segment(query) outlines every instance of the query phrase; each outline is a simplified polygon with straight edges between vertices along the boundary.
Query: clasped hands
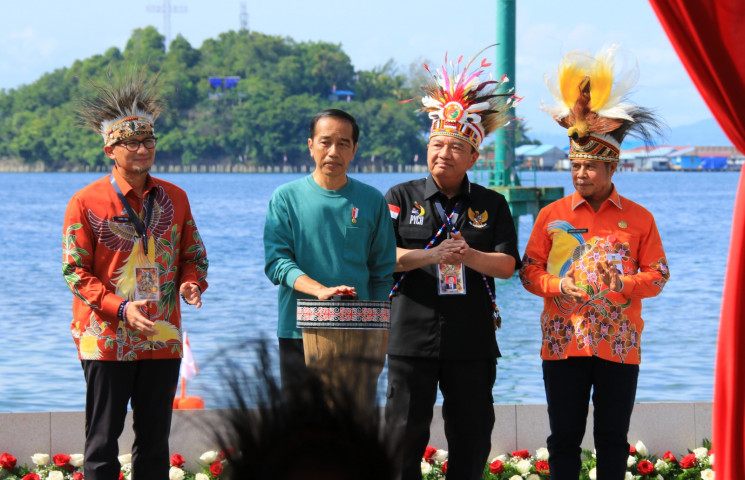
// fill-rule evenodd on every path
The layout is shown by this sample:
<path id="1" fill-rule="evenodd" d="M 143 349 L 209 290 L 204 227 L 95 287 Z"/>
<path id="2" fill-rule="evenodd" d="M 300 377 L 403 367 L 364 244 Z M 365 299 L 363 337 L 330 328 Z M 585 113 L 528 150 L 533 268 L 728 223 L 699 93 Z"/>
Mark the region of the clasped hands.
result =
<path id="1" fill-rule="evenodd" d="M 461 234 L 457 233 L 452 233 L 450 238 L 446 239 L 436 247 L 430 249 L 431 254 L 435 256 L 433 264 L 445 264 L 456 265 L 465 263 L 470 252 L 470 247 Z"/>
<path id="2" fill-rule="evenodd" d="M 622 290 L 623 286 L 618 269 L 612 263 L 605 261 L 596 262 L 596 272 L 599 280 L 608 287 L 611 291 L 618 292 Z M 574 279 L 575 268 L 573 266 L 563 278 L 561 284 L 561 292 L 569 297 L 576 303 L 584 303 L 589 297 L 586 291 L 576 286 Z"/>

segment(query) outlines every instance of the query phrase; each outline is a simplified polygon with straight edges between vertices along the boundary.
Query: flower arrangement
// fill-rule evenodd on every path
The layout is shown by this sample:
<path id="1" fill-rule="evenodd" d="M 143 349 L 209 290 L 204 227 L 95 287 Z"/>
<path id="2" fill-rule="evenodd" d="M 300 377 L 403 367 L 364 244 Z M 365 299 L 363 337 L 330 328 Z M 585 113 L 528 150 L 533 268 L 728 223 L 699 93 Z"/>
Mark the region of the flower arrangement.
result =
<path id="1" fill-rule="evenodd" d="M 85 457 L 81 454 L 57 454 L 51 457 L 47 454 L 38 453 L 31 456 L 32 466 L 25 464 L 21 467 L 14 456 L 6 452 L 0 455 L 0 479 L 5 480 L 84 480 L 83 466 Z M 220 480 L 224 470 L 226 454 L 222 451 L 207 451 L 200 456 L 198 462 L 201 468 L 200 472 L 191 472 L 185 469 L 186 460 L 179 454 L 173 454 L 170 459 L 169 480 Z M 119 480 L 131 480 L 131 454 L 125 454 L 118 457 L 121 466 Z"/>
<path id="2" fill-rule="evenodd" d="M 641 440 L 631 447 L 627 463 L 626 480 L 713 480 L 715 477 L 713 469 L 714 457 L 709 439 L 703 439 L 703 446 L 689 451 L 678 460 L 670 451 L 665 452 L 661 458 L 649 454 L 648 450 Z M 549 454 L 547 448 L 539 448 L 532 456 L 528 450 L 521 450 L 497 456 L 485 466 L 483 480 L 550 480 L 550 471 L 548 461 Z M 434 480 L 443 479 L 447 471 L 448 452 L 428 445 L 421 463 L 423 480 Z M 594 452 L 584 450 L 580 480 L 597 480 L 596 461 Z"/>

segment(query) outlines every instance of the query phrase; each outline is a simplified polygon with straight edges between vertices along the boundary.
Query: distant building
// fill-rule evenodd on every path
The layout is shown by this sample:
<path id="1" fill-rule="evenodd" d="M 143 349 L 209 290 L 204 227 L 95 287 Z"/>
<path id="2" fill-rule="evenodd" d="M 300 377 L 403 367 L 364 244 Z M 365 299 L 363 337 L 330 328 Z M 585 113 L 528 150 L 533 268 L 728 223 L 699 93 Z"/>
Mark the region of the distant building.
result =
<path id="1" fill-rule="evenodd" d="M 643 171 L 665 171 L 670 170 L 687 171 L 739 170 L 743 163 L 743 155 L 731 146 L 700 147 L 692 146 L 660 146 L 650 150 L 643 146 L 621 151 L 619 167 L 624 170 Z"/>
<path id="2" fill-rule="evenodd" d="M 350 102 L 355 94 L 353 91 L 345 90 L 339 90 L 334 86 L 330 92 L 329 91 L 328 99 L 333 102 L 342 101 Z"/>
<path id="3" fill-rule="evenodd" d="M 515 149 L 515 160 L 518 168 L 523 169 L 551 170 L 563 168 L 562 161 L 568 158 L 567 152 L 553 145 L 523 145 Z"/>

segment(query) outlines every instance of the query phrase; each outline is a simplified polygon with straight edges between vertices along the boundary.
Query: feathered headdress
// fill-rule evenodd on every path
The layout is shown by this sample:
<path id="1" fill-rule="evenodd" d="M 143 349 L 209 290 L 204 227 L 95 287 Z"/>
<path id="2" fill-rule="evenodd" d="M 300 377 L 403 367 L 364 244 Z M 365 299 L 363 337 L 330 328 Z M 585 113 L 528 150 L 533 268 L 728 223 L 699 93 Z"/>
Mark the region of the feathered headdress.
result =
<path id="1" fill-rule="evenodd" d="M 430 136 L 441 135 L 453 136 L 465 140 L 477 149 L 488 134 L 510 122 L 509 109 L 521 99 L 513 95 L 514 88 L 502 93 L 495 93 L 510 80 L 504 75 L 499 81 L 492 80 L 490 76 L 485 82 L 480 78 L 486 68 L 492 65 L 484 58 L 473 72 L 470 71 L 472 64 L 483 51 L 491 47 L 486 47 L 469 60 L 461 71 L 462 55 L 454 65 L 451 61 L 449 73 L 447 67 L 447 54 L 442 68 L 433 72 L 425 63 L 424 68 L 431 74 L 431 82 L 421 87 L 425 94 L 421 99 L 423 106 L 419 111 L 427 112 L 432 121 Z"/>
<path id="2" fill-rule="evenodd" d="M 78 117 L 84 126 L 102 135 L 106 145 L 111 145 L 125 138 L 137 135 L 148 134 L 154 135 L 154 122 L 163 109 L 163 103 L 157 93 L 157 75 L 149 80 L 144 68 L 116 78 L 109 72 L 106 85 L 92 81 L 88 83 L 94 92 L 93 96 L 79 101 Z"/>
<path id="3" fill-rule="evenodd" d="M 558 105 L 543 107 L 561 126 L 565 127 L 570 138 L 570 159 L 587 159 L 614 162 L 618 162 L 622 140 L 630 133 L 648 144 L 652 143 L 654 134 L 660 134 L 660 125 L 651 110 L 622 102 L 636 82 L 639 73 L 635 68 L 620 76 L 614 76 L 616 45 L 611 45 L 593 57 L 580 52 L 571 52 L 563 58 L 557 70 L 557 78 L 546 78 L 546 84 Z"/>

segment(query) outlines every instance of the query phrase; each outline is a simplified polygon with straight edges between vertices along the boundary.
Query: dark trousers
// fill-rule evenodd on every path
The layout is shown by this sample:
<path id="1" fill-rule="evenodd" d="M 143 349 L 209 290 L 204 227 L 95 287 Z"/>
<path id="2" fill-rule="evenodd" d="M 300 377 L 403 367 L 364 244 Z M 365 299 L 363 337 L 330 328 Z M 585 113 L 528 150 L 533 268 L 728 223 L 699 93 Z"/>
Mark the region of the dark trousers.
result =
<path id="1" fill-rule="evenodd" d="M 87 386 L 85 436 L 86 434 L 84 473 L 86 480 L 118 480 L 120 471 L 118 439 L 123 430 L 127 411 L 127 404 L 131 401 L 135 439 L 131 450 L 133 477 L 139 480 L 167 480 L 169 471 L 169 439 L 173 401 L 178 381 L 180 359 L 164 360 L 144 360 L 129 362 L 81 360 Z"/>
<path id="2" fill-rule="evenodd" d="M 302 339 L 282 338 L 278 338 L 279 349 L 280 378 L 282 391 L 286 392 L 289 387 L 294 383 L 302 380 L 302 377 L 307 371 L 305 360 L 303 341 Z"/>
<path id="3" fill-rule="evenodd" d="M 578 480 L 581 467 L 581 443 L 584 435 L 591 390 L 594 413 L 593 431 L 597 462 L 597 478 L 601 480 L 622 480 L 625 476 L 629 451 L 627 436 L 636 393 L 639 366 L 617 363 L 594 357 L 572 357 L 564 360 L 543 361 L 543 375 L 547 401 L 551 435 L 546 439 L 549 452 L 549 463 L 552 480 Z"/>
<path id="4" fill-rule="evenodd" d="M 495 419 L 493 407 L 492 389 L 496 378 L 496 360 L 444 360 L 388 355 L 388 393 L 385 411 L 386 428 L 398 466 L 400 480 L 421 480 L 421 460 L 429 440 L 430 428 L 438 385 L 443 395 L 442 411 L 449 454 L 447 476 L 448 480 L 474 480 L 481 479 L 491 446 L 491 434 Z"/>

